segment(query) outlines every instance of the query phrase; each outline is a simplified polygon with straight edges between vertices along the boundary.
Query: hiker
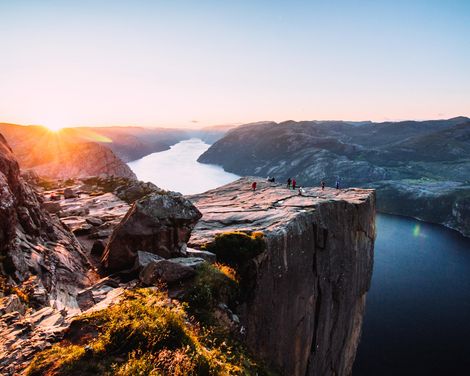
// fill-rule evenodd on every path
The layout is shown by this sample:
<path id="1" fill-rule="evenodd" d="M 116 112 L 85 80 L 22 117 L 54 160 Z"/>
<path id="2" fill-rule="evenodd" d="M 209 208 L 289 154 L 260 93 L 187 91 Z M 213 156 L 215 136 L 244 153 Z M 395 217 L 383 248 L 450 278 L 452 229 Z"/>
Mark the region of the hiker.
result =
<path id="1" fill-rule="evenodd" d="M 291 184 L 292 181 L 290 177 L 289 177 L 287 181 L 287 188 L 291 189 L 290 188 Z"/>
<path id="2" fill-rule="evenodd" d="M 252 183 L 252 190 L 255 191 L 257 186 L 257 182 L 256 181 Z"/>
<path id="3" fill-rule="evenodd" d="M 294 191 L 296 188 L 296 180 L 294 179 L 292 181 L 292 185 Z"/>
<path id="4" fill-rule="evenodd" d="M 336 180 L 336 189 L 340 189 L 340 184 L 339 180 Z"/>
<path id="5" fill-rule="evenodd" d="M 322 179 L 321 184 L 321 190 L 323 191 L 325 187 L 325 183 Z"/>
<path id="6" fill-rule="evenodd" d="M 303 195 L 303 191 L 302 187 L 299 187 L 298 191 L 298 195 L 301 196 Z"/>

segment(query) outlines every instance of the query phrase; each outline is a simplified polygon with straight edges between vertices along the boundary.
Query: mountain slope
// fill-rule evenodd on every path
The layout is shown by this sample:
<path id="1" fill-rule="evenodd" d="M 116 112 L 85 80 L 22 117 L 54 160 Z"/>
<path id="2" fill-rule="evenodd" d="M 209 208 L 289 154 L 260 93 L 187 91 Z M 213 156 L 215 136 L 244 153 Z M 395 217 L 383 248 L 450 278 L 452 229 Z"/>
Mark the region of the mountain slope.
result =
<path id="1" fill-rule="evenodd" d="M 52 132 L 41 126 L 22 126 L 10 124 L 0 124 L 0 131 L 5 137 L 23 169 L 32 169 L 42 176 L 63 179 L 77 177 L 93 176 L 103 174 L 110 176 L 118 176 L 136 179 L 135 175 L 126 164 L 122 161 L 108 148 L 95 142 L 70 136 L 67 132 Z"/>
<path id="2" fill-rule="evenodd" d="M 225 170 L 242 175 L 274 176 L 284 181 L 289 177 L 295 177 L 300 185 L 319 185 L 322 180 L 332 187 L 338 178 L 343 186 L 358 186 L 378 188 L 378 209 L 390 213 L 412 216 L 427 221 L 444 224 L 470 236 L 470 197 L 470 118 L 461 117 L 452 119 L 418 122 L 414 121 L 352 124 L 340 121 L 329 122 L 307 121 L 300 122 L 288 121 L 279 124 L 272 122 L 242 126 L 229 132 L 199 158 L 199 162 L 223 165 Z"/>

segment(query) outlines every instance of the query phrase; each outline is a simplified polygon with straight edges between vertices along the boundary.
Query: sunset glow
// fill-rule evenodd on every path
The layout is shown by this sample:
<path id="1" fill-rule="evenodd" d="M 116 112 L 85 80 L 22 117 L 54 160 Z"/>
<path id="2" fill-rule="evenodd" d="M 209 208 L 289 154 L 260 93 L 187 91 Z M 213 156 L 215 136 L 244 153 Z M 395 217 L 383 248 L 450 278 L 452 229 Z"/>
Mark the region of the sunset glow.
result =
<path id="1" fill-rule="evenodd" d="M 63 125 L 59 123 L 49 122 L 50 123 L 43 124 L 41 124 L 50 130 L 50 131 L 57 132 L 64 128 L 64 126 Z"/>
<path id="2" fill-rule="evenodd" d="M 2 21 L 0 32 L 0 107 L 1 121 L 24 124 L 43 124 L 54 130 L 71 126 L 137 125 L 145 126 L 190 127 L 220 124 L 236 124 L 264 120 L 374 120 L 431 119 L 470 115 L 470 49 L 468 44 L 470 1 L 448 1 L 372 2 L 368 1 L 334 2 L 312 1 L 276 2 L 254 1 L 220 2 L 162 1 L 64 2 L 19 0 L 0 2 Z"/>

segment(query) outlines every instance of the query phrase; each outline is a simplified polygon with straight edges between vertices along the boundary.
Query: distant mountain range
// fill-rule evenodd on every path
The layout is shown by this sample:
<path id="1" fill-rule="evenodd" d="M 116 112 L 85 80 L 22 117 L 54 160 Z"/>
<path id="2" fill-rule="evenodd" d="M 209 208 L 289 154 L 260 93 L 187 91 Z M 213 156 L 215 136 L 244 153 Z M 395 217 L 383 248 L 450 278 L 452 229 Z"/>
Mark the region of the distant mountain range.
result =
<path id="1" fill-rule="evenodd" d="M 459 117 L 446 120 L 389 122 L 378 123 L 368 122 L 353 123 L 342 121 L 288 121 L 280 123 L 267 122 L 244 125 L 230 131 L 199 158 L 200 162 L 218 164 L 228 171 L 241 175 L 273 176 L 282 181 L 294 176 L 301 185 L 319 185 L 323 179 L 331 187 L 338 178 L 342 187 L 356 186 L 377 188 L 378 208 L 385 212 L 409 216 L 432 222 L 444 224 L 470 237 L 470 118 Z"/>
<path id="2" fill-rule="evenodd" d="M 96 176 L 101 174 L 135 178 L 135 175 L 125 163 L 142 157 L 152 153 L 169 149 L 171 145 L 194 136 L 211 143 L 220 138 L 233 126 L 228 125 L 209 127 L 191 130 L 162 128 L 124 127 L 87 127 L 65 128 L 55 133 L 42 126 L 26 126 L 4 123 L 0 123 L 0 131 L 11 146 L 22 168 L 35 170 L 40 175 L 53 178 L 66 179 L 72 177 Z"/>

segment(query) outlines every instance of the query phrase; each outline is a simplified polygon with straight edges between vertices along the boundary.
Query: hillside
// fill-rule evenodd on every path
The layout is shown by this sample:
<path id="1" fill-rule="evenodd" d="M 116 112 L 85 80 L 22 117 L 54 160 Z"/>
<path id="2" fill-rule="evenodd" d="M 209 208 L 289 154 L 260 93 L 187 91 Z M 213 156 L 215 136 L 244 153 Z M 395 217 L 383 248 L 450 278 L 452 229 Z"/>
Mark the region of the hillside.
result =
<path id="1" fill-rule="evenodd" d="M 470 237 L 470 135 L 470 119 L 463 117 L 453 119 L 417 122 L 413 121 L 376 123 L 369 122 L 353 123 L 338 121 L 314 121 L 250 124 L 231 131 L 199 158 L 200 162 L 222 165 L 227 171 L 243 175 L 274 176 L 284 182 L 289 177 L 295 177 L 301 186 L 319 185 L 322 180 L 332 187 L 338 178 L 343 187 L 357 186 L 377 188 L 378 209 L 389 213 L 405 215 L 455 228 Z"/>
<path id="2" fill-rule="evenodd" d="M 92 140 L 80 139 L 61 132 L 52 132 L 46 128 L 38 126 L 22 126 L 2 123 L 0 127 L 0 131 L 9 143 L 22 169 L 32 169 L 42 176 L 62 179 L 100 175 L 117 176 L 132 178 L 136 178 L 134 174 L 126 164 L 121 160 L 108 148 Z"/>

